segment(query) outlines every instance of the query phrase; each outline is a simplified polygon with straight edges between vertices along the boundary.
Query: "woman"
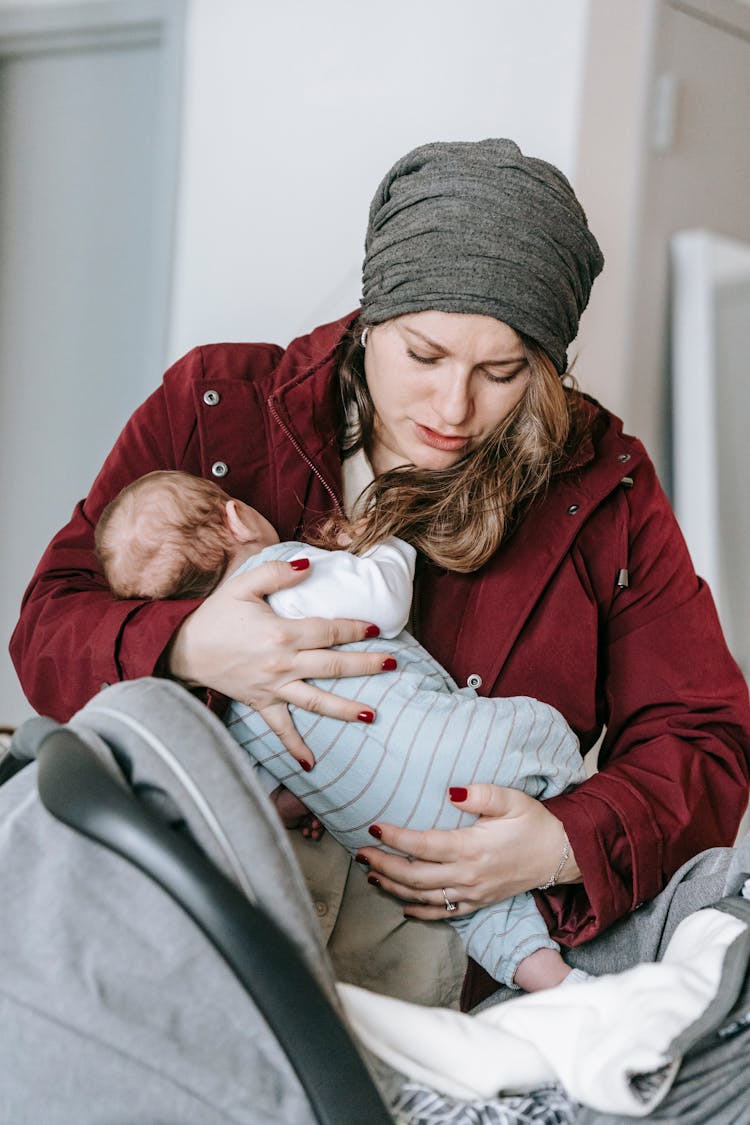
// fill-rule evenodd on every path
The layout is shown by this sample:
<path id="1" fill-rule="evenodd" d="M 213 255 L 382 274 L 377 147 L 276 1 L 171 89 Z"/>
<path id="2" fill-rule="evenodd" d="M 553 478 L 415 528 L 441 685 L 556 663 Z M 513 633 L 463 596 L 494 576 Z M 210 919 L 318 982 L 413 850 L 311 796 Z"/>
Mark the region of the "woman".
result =
<path id="1" fill-rule="evenodd" d="M 415 634 L 457 681 L 489 694 L 531 695 L 558 708 L 589 750 L 606 725 L 599 773 L 570 793 L 544 802 L 456 777 L 453 799 L 482 819 L 471 828 L 422 833 L 374 824 L 373 836 L 411 859 L 365 848 L 372 886 L 331 845 L 297 844 L 340 977 L 416 999 L 450 1003 L 461 961 L 444 928 L 428 925 L 453 905 L 463 914 L 533 888 L 552 937 L 569 946 L 589 939 L 657 893 L 686 858 L 708 847 L 732 842 L 748 797 L 750 710 L 746 686 L 724 643 L 709 592 L 696 576 L 647 454 L 611 414 L 563 384 L 567 351 L 603 260 L 578 202 L 563 174 L 504 140 L 422 146 L 399 161 L 381 183 L 370 210 L 361 312 L 293 342 L 286 351 L 267 345 L 221 345 L 195 350 L 169 370 L 163 385 L 130 420 L 86 499 L 47 550 L 28 592 L 11 648 L 26 692 L 37 709 L 64 719 L 104 683 L 156 673 L 208 688 L 214 707 L 227 694 L 257 707 L 298 758 L 304 753 L 286 704 L 354 721 L 360 708 L 305 684 L 307 678 L 378 673 L 380 657 L 329 649 L 365 635 L 367 606 L 360 622 L 278 621 L 262 597 L 305 576 L 277 563 L 222 587 L 203 602 L 117 603 L 106 590 L 93 555 L 93 527 L 104 505 L 132 478 L 161 467 L 217 477 L 232 494 L 261 510 L 285 539 L 305 539 L 328 517 L 348 508 L 374 473 L 369 499 L 378 516 L 376 530 L 409 538 L 423 554 L 412 613 Z M 476 999 L 483 989 L 474 974 L 464 998 Z"/>

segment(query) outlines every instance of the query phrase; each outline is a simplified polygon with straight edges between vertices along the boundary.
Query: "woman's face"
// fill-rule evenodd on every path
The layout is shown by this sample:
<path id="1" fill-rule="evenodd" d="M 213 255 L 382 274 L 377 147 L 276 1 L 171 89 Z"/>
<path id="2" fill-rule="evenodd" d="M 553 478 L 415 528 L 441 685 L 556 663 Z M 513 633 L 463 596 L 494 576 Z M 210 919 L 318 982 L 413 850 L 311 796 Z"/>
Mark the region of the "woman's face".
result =
<path id="1" fill-rule="evenodd" d="M 369 330 L 365 352 L 366 379 L 375 410 L 374 442 L 368 452 L 376 475 L 407 462 L 424 469 L 447 469 L 473 450 L 505 419 L 522 397 L 531 375 L 520 338 L 509 326 L 489 316 L 426 311 L 395 318 Z"/>

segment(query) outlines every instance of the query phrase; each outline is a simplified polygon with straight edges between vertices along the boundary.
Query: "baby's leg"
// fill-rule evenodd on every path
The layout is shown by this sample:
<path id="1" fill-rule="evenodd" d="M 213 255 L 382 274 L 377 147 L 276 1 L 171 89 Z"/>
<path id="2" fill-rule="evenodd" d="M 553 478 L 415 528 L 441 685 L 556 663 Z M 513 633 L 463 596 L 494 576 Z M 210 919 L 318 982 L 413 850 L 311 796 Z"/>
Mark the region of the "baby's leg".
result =
<path id="1" fill-rule="evenodd" d="M 519 963 L 514 975 L 514 983 L 521 989 L 527 992 L 533 992 L 555 987 L 564 981 L 570 975 L 571 970 L 558 951 L 546 948 L 541 948 L 530 954 Z"/>
<path id="2" fill-rule="evenodd" d="M 459 933 L 470 956 L 481 965 L 494 979 L 511 987 L 518 987 L 533 991 L 558 984 L 567 974 L 568 970 L 559 952 L 559 946 L 550 936 L 531 893 L 523 893 L 495 905 L 479 909 L 470 916 L 449 920 Z"/>

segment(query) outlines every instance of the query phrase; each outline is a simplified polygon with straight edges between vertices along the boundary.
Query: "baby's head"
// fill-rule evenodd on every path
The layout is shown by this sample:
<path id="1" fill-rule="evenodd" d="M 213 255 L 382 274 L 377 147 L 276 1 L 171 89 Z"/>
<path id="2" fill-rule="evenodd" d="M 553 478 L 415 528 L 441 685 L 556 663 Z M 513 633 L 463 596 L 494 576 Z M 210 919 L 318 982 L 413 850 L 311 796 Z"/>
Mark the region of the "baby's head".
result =
<path id="1" fill-rule="evenodd" d="M 269 522 L 253 508 L 232 498 L 213 482 L 179 471 L 156 471 L 139 478 L 126 487 L 103 511 L 95 530 L 95 544 L 104 575 L 113 593 L 120 598 L 185 598 L 206 596 L 215 588 L 227 572 L 268 545 L 278 542 L 278 536 Z"/>

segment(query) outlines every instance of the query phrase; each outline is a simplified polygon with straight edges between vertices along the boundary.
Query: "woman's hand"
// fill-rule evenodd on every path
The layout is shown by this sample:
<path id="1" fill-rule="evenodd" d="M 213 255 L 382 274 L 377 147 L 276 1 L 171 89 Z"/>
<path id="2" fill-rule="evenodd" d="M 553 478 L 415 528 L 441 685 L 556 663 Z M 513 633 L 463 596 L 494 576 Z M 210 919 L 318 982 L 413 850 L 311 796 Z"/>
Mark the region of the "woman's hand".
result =
<path id="1" fill-rule="evenodd" d="M 257 709 L 288 750 L 299 761 L 311 767 L 315 760 L 295 729 L 287 705 L 292 704 L 312 712 L 347 721 L 372 721 L 374 714 L 368 706 L 327 693 L 305 680 L 368 675 L 382 671 L 385 658 L 383 652 L 341 652 L 330 647 L 362 640 L 373 627 L 364 621 L 319 619 L 286 620 L 275 615 L 263 597 L 304 580 L 307 570 L 295 570 L 290 564 L 274 560 L 219 586 L 183 623 L 172 640 L 168 656 L 168 672 L 189 685 L 211 688 Z"/>
<path id="2" fill-rule="evenodd" d="M 395 856 L 376 847 L 362 848 L 357 854 L 370 865 L 370 881 L 406 902 L 405 915 L 426 920 L 446 919 L 446 903 L 442 891 L 457 908 L 452 919 L 544 884 L 558 868 L 566 839 L 562 823 L 538 801 L 517 790 L 488 784 L 451 789 L 456 807 L 480 817 L 473 825 L 458 829 L 418 831 L 378 823 L 373 834 L 380 842 L 405 854 Z M 557 883 L 579 882 L 580 873 L 571 850 Z"/>

